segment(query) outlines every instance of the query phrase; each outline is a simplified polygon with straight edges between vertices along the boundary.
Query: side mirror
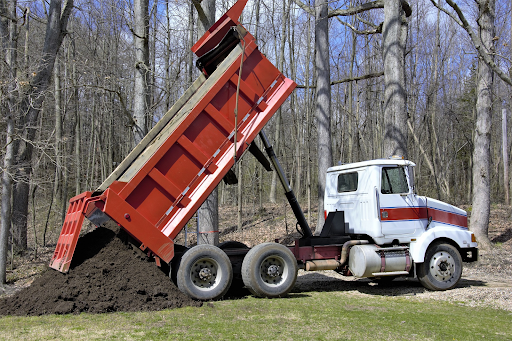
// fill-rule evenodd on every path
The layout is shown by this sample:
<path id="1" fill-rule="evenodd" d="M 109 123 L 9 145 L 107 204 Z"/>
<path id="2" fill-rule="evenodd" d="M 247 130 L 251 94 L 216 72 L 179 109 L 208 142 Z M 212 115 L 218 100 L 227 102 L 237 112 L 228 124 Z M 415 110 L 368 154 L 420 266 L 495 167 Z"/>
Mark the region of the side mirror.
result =
<path id="1" fill-rule="evenodd" d="M 416 194 L 415 184 L 414 179 L 414 167 L 408 165 L 407 170 L 409 181 L 409 186 L 411 194 Z"/>

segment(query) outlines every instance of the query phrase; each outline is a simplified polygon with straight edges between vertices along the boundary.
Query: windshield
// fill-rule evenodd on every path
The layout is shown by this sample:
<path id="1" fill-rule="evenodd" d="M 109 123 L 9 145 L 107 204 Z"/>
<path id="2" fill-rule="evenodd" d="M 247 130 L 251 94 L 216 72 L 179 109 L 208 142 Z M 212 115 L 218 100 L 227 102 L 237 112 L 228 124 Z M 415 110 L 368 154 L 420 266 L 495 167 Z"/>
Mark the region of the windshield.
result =
<path id="1" fill-rule="evenodd" d="M 381 194 L 395 194 L 408 193 L 409 189 L 406 176 L 405 171 L 403 167 L 383 167 L 382 171 Z"/>

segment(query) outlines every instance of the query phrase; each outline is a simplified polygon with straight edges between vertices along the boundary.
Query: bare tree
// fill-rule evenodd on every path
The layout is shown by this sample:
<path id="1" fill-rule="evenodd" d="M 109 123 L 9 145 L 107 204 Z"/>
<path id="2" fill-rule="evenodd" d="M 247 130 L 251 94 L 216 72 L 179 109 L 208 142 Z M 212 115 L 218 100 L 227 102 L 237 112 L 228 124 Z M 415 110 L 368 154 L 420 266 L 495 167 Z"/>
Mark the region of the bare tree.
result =
<path id="1" fill-rule="evenodd" d="M 400 155 L 407 157 L 408 153 L 407 144 L 408 138 L 405 81 L 405 50 L 407 35 L 407 24 L 404 11 L 400 0 L 384 0 L 383 51 L 384 76 L 385 80 L 384 113 L 384 127 L 385 131 L 383 156 Z"/>
<path id="2" fill-rule="evenodd" d="M 286 31 L 288 26 L 289 12 L 289 1 L 284 0 L 282 4 L 282 17 L 280 37 L 280 41 L 278 46 L 279 50 L 277 65 L 277 68 L 282 72 L 284 65 L 285 51 L 286 35 Z M 275 149 L 279 154 L 281 147 L 282 110 L 281 106 L 277 111 L 275 118 L 275 126 L 274 145 Z M 270 190 L 269 199 L 271 203 L 276 203 L 277 181 L 277 172 L 272 172 L 272 180 Z"/>
<path id="3" fill-rule="evenodd" d="M 149 0 L 134 0 L 134 17 L 133 34 L 134 38 L 136 62 L 135 63 L 134 98 L 133 116 L 134 122 L 133 130 L 134 138 L 134 145 L 137 145 L 147 133 L 148 121 L 148 108 L 151 98 L 149 90 L 149 85 L 151 77 L 149 58 Z"/>
<path id="4" fill-rule="evenodd" d="M 65 1 L 51 0 L 47 12 L 46 34 L 36 69 L 30 78 L 16 110 L 20 112 L 22 119 L 20 126 L 24 128 L 19 133 L 23 139 L 17 141 L 13 140 L 14 126 L 7 125 L 8 151 L 4 158 L 4 170 L 8 170 L 13 157 L 15 157 L 17 183 L 14 192 L 12 217 L 13 219 L 13 227 L 17 235 L 23 236 L 18 247 L 26 249 L 27 220 L 29 195 L 29 183 L 32 173 L 32 162 L 33 144 L 39 123 L 38 119 L 49 83 L 53 70 L 55 59 L 63 39 L 67 32 L 66 30 L 69 17 L 70 17 L 74 2 L 70 0 Z M 6 215 L 2 214 L 2 219 L 6 219 L 2 223 L 2 236 L 6 233 L 9 223 L 9 216 L 8 212 L 10 196 L 11 180 L 7 178 L 8 174 L 4 172 L 3 181 L 2 210 L 6 210 Z M 9 2 L 10 12 L 5 12 L 8 3 L 2 0 L 0 8 L 6 16 L 1 18 L 9 18 L 12 25 L 16 25 L 16 1 Z M 2 255 L 0 259 L 2 276 L 5 276 L 5 259 Z M 10 112 L 10 119 L 13 119 L 13 112 Z M 15 32 L 15 28 L 11 27 L 10 32 Z M 3 37 L 6 31 L 2 29 Z M 2 23 L 2 27 L 7 27 Z M 2 249 L 0 254 L 4 254 Z"/>
<path id="5" fill-rule="evenodd" d="M 11 227 L 11 206 L 12 184 L 12 169 L 14 154 L 13 138 L 14 132 L 14 118 L 16 107 L 16 94 L 15 90 L 16 86 L 15 82 L 17 70 L 16 65 L 16 53 L 17 45 L 16 36 L 17 32 L 16 27 L 16 1 L 12 1 L 8 4 L 5 0 L 0 0 L 0 33 L 2 46 L 5 52 L 5 62 L 7 69 L 8 85 L 1 91 L 7 94 L 7 105 L 2 103 L 2 109 L 6 122 L 6 130 L 7 136 L 3 167 L 2 182 L 2 194 L 0 234 L 0 285 L 6 284 L 6 270 L 8 247 L 8 240 Z"/>
<path id="6" fill-rule="evenodd" d="M 197 212 L 199 232 L 198 240 L 198 244 L 210 244 L 217 245 L 219 242 L 219 236 L 218 229 L 219 231 L 218 214 L 218 191 L 216 188 L 206 200 Z M 200 35 L 210 28 L 215 22 L 215 0 L 203 0 L 202 2 L 193 0 L 195 6 L 198 12 L 198 18 L 200 29 Z"/>
<path id="7" fill-rule="evenodd" d="M 503 168 L 504 181 L 505 201 L 505 205 L 509 205 L 510 201 L 509 200 L 509 175 L 508 152 L 508 144 L 507 121 L 507 110 L 504 106 L 502 109 L 502 146 Z"/>
<path id="8" fill-rule="evenodd" d="M 330 74 L 329 51 L 329 34 L 328 11 L 328 4 L 327 0 L 317 0 L 315 3 L 316 14 L 315 29 L 315 43 L 316 53 L 315 62 L 317 79 L 316 86 L 317 97 L 315 114 L 317 122 L 318 138 L 317 144 L 318 152 L 318 194 L 319 212 L 317 222 L 316 234 L 321 232 L 325 219 L 323 211 L 324 201 L 324 194 L 327 169 L 332 166 L 331 121 L 331 95 Z"/>
<path id="9" fill-rule="evenodd" d="M 478 53 L 477 84 L 476 120 L 474 134 L 473 164 L 472 213 L 470 224 L 470 228 L 474 233 L 482 248 L 490 248 L 491 244 L 488 237 L 490 209 L 490 141 L 492 101 L 493 71 L 507 84 L 512 85 L 512 79 L 500 68 L 495 64 L 495 49 L 493 43 L 495 36 L 495 0 L 477 0 L 478 12 L 478 34 L 475 33 L 458 5 L 451 0 L 447 0 L 448 5 L 454 10 L 455 14 L 444 9 L 435 1 L 430 0 L 436 7 L 448 15 L 467 32 L 474 46 Z"/>
<path id="10" fill-rule="evenodd" d="M 315 24 L 316 54 L 315 63 L 317 70 L 317 101 L 316 116 L 318 128 L 318 191 L 319 213 L 317 224 L 317 234 L 324 224 L 323 205 L 323 198 L 325 175 L 328 167 L 332 165 L 332 161 L 330 121 L 331 92 L 330 85 L 382 76 L 381 72 L 355 77 L 351 74 L 349 78 L 336 81 L 331 83 L 330 78 L 328 33 L 328 18 L 355 15 L 373 9 L 384 8 L 385 20 L 382 25 L 373 25 L 357 16 L 358 20 L 372 27 L 370 30 L 362 31 L 356 29 L 353 24 L 346 23 L 339 20 L 343 25 L 348 27 L 357 34 L 366 34 L 383 33 L 383 51 L 385 86 L 384 113 L 385 130 L 384 143 L 384 155 L 402 154 L 407 157 L 407 140 L 408 136 L 407 123 L 405 73 L 405 46 L 407 38 L 407 17 L 411 15 L 412 10 L 406 1 L 398 0 L 377 0 L 371 2 L 352 6 L 346 9 L 329 10 L 327 2 L 321 1 L 315 1 L 316 26 Z M 293 0 L 296 4 L 307 12 L 313 15 L 313 9 L 299 0 Z M 349 142 L 351 152 L 353 143 Z M 325 22 L 319 19 L 325 17 Z"/>
<path id="11" fill-rule="evenodd" d="M 21 133 L 22 140 L 15 143 L 16 167 L 16 183 L 13 198 L 13 230 L 19 231 L 19 235 L 26 236 L 29 195 L 29 183 L 32 173 L 32 166 L 33 144 L 39 124 L 38 119 L 53 71 L 54 64 L 57 53 L 67 32 L 67 26 L 74 4 L 74 0 L 51 0 L 47 12 L 47 20 L 45 37 L 37 68 L 29 80 L 29 86 L 20 101 L 20 111 L 23 121 L 21 125 L 23 129 Z M 19 247 L 23 249 L 27 247 L 25 238 Z"/>
<path id="12" fill-rule="evenodd" d="M 481 27 L 479 27 L 478 35 L 476 34 L 458 5 L 452 0 L 446 0 L 447 4 L 455 11 L 455 14 L 450 12 L 443 8 L 434 0 L 430 0 L 433 5 L 438 8 L 450 17 L 467 32 L 475 49 L 478 52 L 480 60 L 484 63 L 506 83 L 512 87 L 512 78 L 501 68 L 495 63 L 494 54 L 489 52 L 488 46 L 483 37 Z M 474 1 L 477 3 L 479 10 L 479 17 L 478 21 L 482 19 L 483 12 L 488 11 L 485 7 L 495 7 L 495 0 L 490 0 L 493 4 L 487 3 L 490 1 Z"/>
<path id="13" fill-rule="evenodd" d="M 488 238 L 488 228 L 490 212 L 490 140 L 492 97 L 493 72 L 490 66 L 485 63 L 482 57 L 480 57 L 477 72 L 477 92 L 476 115 L 473 158 L 473 196 L 472 201 L 473 207 L 470 225 L 471 230 L 474 232 L 481 248 L 489 248 L 491 244 Z M 477 2 L 479 6 L 479 16 L 478 20 L 479 30 L 479 35 L 482 41 L 483 47 L 492 59 L 494 48 L 493 44 L 494 32 L 494 18 L 495 0 L 481 0 Z"/>

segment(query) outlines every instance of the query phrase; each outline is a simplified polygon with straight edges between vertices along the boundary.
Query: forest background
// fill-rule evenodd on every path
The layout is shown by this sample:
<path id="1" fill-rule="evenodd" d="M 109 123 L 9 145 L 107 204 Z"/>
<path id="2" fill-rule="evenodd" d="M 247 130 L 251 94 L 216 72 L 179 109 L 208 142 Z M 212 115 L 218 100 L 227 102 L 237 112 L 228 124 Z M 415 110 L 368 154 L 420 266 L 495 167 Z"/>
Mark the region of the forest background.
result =
<path id="1" fill-rule="evenodd" d="M 28 245 L 27 234 L 32 233 L 35 244 L 54 244 L 63 222 L 69 198 L 86 190 L 93 190 L 115 169 L 140 138 L 138 134 L 151 128 L 183 93 L 199 74 L 190 48 L 204 30 L 197 8 L 200 1 L 150 0 L 1 1 L 2 41 L 0 143 L 0 155 L 4 161 L 2 180 L 2 220 L 10 223 L 1 226 L 2 233 L 7 232 L 10 253 L 22 254 L 36 245 Z M 350 15 L 336 15 L 332 13 L 379 2 L 335 1 L 250 0 L 239 21 L 256 37 L 260 50 L 287 76 L 300 85 L 266 127 L 292 186 L 303 207 L 310 213 L 322 195 L 318 183 L 319 127 L 317 114 L 317 51 L 315 47 L 316 9 L 321 2 L 328 10 L 328 55 L 331 101 L 329 107 L 331 156 L 334 164 L 386 157 L 385 90 L 382 23 L 384 19 L 383 5 L 370 11 L 355 11 Z M 416 163 L 415 182 L 418 193 L 458 205 L 474 203 L 474 182 L 475 139 L 477 134 L 478 64 L 482 57 L 466 29 L 456 22 L 457 14 L 449 4 L 439 1 L 440 10 L 429 0 L 411 0 L 407 3 L 411 12 L 401 24 L 407 33 L 404 48 L 405 78 L 405 155 Z M 491 73 L 489 116 L 484 122 L 488 127 L 489 146 L 489 171 L 487 177 L 490 202 L 509 204 L 508 155 L 512 146 L 509 138 L 511 94 L 509 85 Z M 239 207 L 242 221 L 267 203 L 285 202 L 272 173 L 267 173 L 251 155 L 242 157 L 235 171 L 239 181 L 235 186 L 219 185 L 218 204 Z M 511 68 L 511 0 L 461 1 L 459 6 L 475 32 L 482 31 L 482 8 L 492 9 L 492 44 L 485 49 L 497 68 L 506 76 Z M 233 4 L 235 0 L 215 0 L 213 9 L 217 18 Z M 142 74 L 146 85 L 142 110 L 137 99 L 137 78 Z M 140 8 L 147 10 L 142 32 L 137 31 Z M 141 59 L 137 42 L 141 38 L 149 53 Z M 318 217 L 307 216 L 314 227 Z"/>

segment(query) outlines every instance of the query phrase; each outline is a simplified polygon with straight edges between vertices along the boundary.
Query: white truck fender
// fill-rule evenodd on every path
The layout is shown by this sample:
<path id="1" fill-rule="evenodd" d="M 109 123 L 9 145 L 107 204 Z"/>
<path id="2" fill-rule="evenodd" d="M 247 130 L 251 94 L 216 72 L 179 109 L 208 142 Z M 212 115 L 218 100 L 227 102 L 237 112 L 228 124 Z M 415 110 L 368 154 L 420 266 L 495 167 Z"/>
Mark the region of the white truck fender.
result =
<path id="1" fill-rule="evenodd" d="M 424 262 L 425 255 L 429 245 L 436 240 L 441 239 L 447 239 L 453 241 L 460 248 L 477 248 L 477 243 L 471 241 L 473 233 L 468 230 L 443 224 L 438 224 L 437 226 L 431 227 L 427 230 L 418 238 L 410 243 L 410 253 L 412 258 L 415 263 L 420 263 Z"/>

